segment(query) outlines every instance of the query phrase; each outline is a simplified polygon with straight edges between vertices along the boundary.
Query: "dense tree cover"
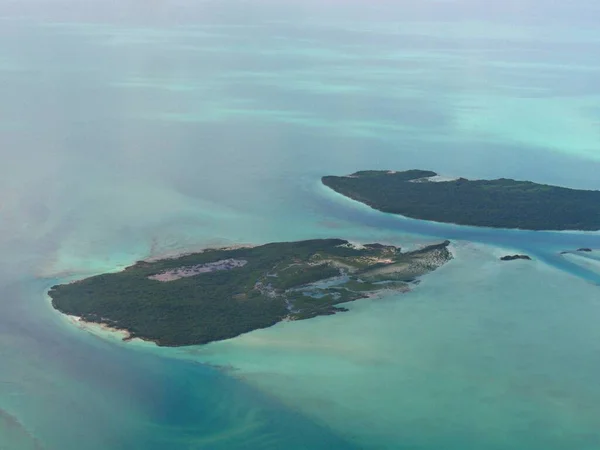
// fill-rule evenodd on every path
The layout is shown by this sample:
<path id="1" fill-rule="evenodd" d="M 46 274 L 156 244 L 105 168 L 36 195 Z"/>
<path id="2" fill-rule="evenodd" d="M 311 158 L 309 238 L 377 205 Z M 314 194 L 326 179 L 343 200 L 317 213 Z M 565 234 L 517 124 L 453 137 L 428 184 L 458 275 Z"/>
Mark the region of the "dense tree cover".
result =
<path id="1" fill-rule="evenodd" d="M 276 277 L 272 277 L 269 281 L 271 285 L 278 289 L 288 289 L 304 285 L 340 275 L 340 269 L 331 264 L 326 263 L 324 264 L 311 266 L 307 266 L 303 264 L 299 265 L 293 265 L 283 270 L 278 271 Z"/>
<path id="2" fill-rule="evenodd" d="M 509 179 L 485 180 L 467 180 L 463 178 L 457 180 L 440 182 L 426 181 L 426 177 L 435 176 L 434 172 L 413 170 L 402 172 L 372 171 L 358 172 L 349 176 L 328 176 L 321 178 L 324 184 L 339 193 L 384 212 L 403 215 L 411 218 L 464 225 L 481 226 L 497 228 L 515 228 L 531 230 L 600 230 L 600 191 L 584 191 Z"/>
<path id="3" fill-rule="evenodd" d="M 526 260 L 531 260 L 532 258 L 527 255 L 507 255 L 500 258 L 503 261 Z"/>
<path id="4" fill-rule="evenodd" d="M 338 276 L 348 270 L 359 273 L 377 265 L 377 258 L 394 258 L 405 263 L 412 253 L 403 254 L 397 247 L 376 245 L 358 249 L 339 239 L 326 239 L 297 242 L 273 243 L 251 248 L 217 249 L 151 262 L 139 262 L 121 272 L 95 276 L 76 282 L 52 287 L 49 292 L 54 307 L 64 313 L 129 331 L 131 336 L 154 341 L 162 346 L 175 346 L 199 344 L 230 338 L 255 329 L 268 327 L 284 319 L 303 319 L 345 310 L 334 305 L 364 297 L 364 292 L 344 287 L 318 289 L 308 284 Z M 220 261 L 231 258 L 248 261 L 243 267 L 211 272 L 166 282 L 155 280 L 147 277 L 172 269 Z"/>

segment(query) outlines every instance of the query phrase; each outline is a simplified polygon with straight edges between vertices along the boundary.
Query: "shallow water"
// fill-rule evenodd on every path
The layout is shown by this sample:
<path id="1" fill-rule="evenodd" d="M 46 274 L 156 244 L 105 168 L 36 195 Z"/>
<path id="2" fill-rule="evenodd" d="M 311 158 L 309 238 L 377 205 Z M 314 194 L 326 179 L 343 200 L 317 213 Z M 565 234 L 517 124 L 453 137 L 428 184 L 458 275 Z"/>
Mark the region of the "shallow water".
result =
<path id="1" fill-rule="evenodd" d="M 354 303 L 350 313 L 297 324 L 286 324 L 187 352 L 214 364 L 232 364 L 240 370 L 236 374 L 333 427 L 361 448 L 464 448 L 467 444 L 475 448 L 542 448 L 546 449 L 597 448 L 600 442 L 597 434 L 600 392 L 593 380 L 599 369 L 595 356 L 600 349 L 596 318 L 600 310 L 597 287 L 539 263 L 520 262 L 509 264 L 498 261 L 498 252 L 471 244 L 462 244 L 455 250 L 459 259 L 429 277 L 413 294 Z"/>
<path id="2" fill-rule="evenodd" d="M 261 2 L 78 2 L 1 3 L 0 9 L 0 449 L 368 448 L 500 448 L 597 449 L 599 445 L 596 326 L 600 273 L 592 263 L 558 255 L 559 250 L 600 246 L 598 233 L 547 233 L 489 230 L 434 224 L 384 215 L 331 193 L 319 185 L 319 176 L 372 168 L 420 168 L 469 177 L 511 177 L 585 188 L 599 188 L 599 40 L 596 3 L 580 0 L 567 8 L 533 0 L 489 9 L 477 1 L 433 2 L 289 2 L 282 6 Z M 339 237 L 360 241 L 383 241 L 410 247 L 448 237 L 456 242 L 457 260 L 429 277 L 411 295 L 354 303 L 346 314 L 286 324 L 201 348 L 166 350 L 102 339 L 71 326 L 51 309 L 43 292 L 56 282 L 123 267 L 143 257 L 207 246 L 312 238 Z M 533 255 L 535 263 L 500 264 L 496 257 L 515 250 Z"/>

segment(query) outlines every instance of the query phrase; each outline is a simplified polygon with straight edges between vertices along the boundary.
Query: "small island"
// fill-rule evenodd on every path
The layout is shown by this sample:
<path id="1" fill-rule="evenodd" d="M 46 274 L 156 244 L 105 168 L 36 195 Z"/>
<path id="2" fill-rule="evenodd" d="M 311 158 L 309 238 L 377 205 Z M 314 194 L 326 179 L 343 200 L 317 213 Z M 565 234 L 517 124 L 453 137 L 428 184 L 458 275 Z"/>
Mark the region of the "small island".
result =
<path id="1" fill-rule="evenodd" d="M 500 258 L 500 260 L 505 261 L 524 260 L 532 260 L 532 258 L 530 256 L 526 255 L 521 255 L 517 254 L 519 255 L 507 255 Z"/>
<path id="2" fill-rule="evenodd" d="M 160 346 L 180 346 L 201 344 L 231 338 L 250 331 L 271 326 L 281 321 L 306 319 L 346 311 L 340 304 L 375 295 L 384 291 L 406 292 L 422 276 L 442 266 L 452 258 L 448 241 L 407 252 L 395 246 L 378 244 L 356 245 L 340 239 L 320 239 L 307 241 L 274 243 L 253 247 L 218 249 L 209 249 L 202 252 L 153 261 L 140 261 L 120 272 L 98 275 L 75 282 L 53 286 L 49 291 L 53 306 L 62 313 L 128 333 L 127 339 L 138 338 L 154 342 Z"/>
<path id="3" fill-rule="evenodd" d="M 411 218 L 452 224 L 499 228 L 531 230 L 576 230 L 595 231 L 600 230 L 600 191 L 587 191 L 509 179 L 484 180 L 444 179 L 434 172 L 421 170 L 398 171 L 360 171 L 347 176 L 326 176 L 321 179 L 324 185 L 345 196 L 368 205 L 378 210 Z"/>
<path id="4" fill-rule="evenodd" d="M 563 255 L 571 253 L 589 253 L 593 252 L 593 249 L 591 248 L 584 247 L 582 248 L 578 248 L 577 250 L 561 251 L 560 254 Z"/>

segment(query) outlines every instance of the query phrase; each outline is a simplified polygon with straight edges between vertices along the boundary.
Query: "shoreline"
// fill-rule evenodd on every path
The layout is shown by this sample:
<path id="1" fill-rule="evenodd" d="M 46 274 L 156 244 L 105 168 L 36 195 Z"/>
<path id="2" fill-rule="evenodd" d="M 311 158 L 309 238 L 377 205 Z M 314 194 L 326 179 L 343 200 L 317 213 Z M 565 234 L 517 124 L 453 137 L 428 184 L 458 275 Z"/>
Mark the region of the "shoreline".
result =
<path id="1" fill-rule="evenodd" d="M 56 314 L 57 318 L 71 329 L 77 329 L 104 340 L 115 341 L 121 343 L 128 343 L 146 345 L 158 348 L 159 346 L 153 341 L 144 339 L 137 337 L 131 337 L 129 330 L 113 327 L 107 324 L 87 321 L 78 316 L 66 314 L 55 308 L 52 303 L 52 299 L 48 294 L 48 288 L 43 292 L 51 311 Z"/>
<path id="2" fill-rule="evenodd" d="M 221 247 L 217 246 L 212 246 L 204 247 L 198 250 L 173 252 L 168 252 L 161 254 L 144 258 L 135 262 L 129 266 L 134 265 L 139 262 L 155 262 L 165 260 L 169 260 L 176 259 L 187 256 L 204 253 L 207 251 L 216 250 L 224 250 L 224 251 L 248 248 L 254 248 L 262 244 L 251 244 L 247 243 L 245 244 L 235 244 Z"/>
<path id="3" fill-rule="evenodd" d="M 67 319 L 67 321 L 73 324 L 79 328 L 83 330 L 93 332 L 94 330 L 97 331 L 112 333 L 113 335 L 121 337 L 123 341 L 127 341 L 132 340 L 130 332 L 124 329 L 115 328 L 103 323 L 91 322 L 86 321 L 82 318 L 77 316 L 60 313 Z M 57 310 L 59 313 L 61 312 Z"/>
<path id="4" fill-rule="evenodd" d="M 79 329 L 100 338 L 125 343 L 134 343 L 146 345 L 150 345 L 154 347 L 159 347 L 157 343 L 151 340 L 137 337 L 132 337 L 130 332 L 125 329 L 113 327 L 105 323 L 91 322 L 87 321 L 80 317 L 71 315 L 65 314 L 53 307 L 54 310 L 64 317 L 69 324 L 74 326 Z"/>
<path id="5" fill-rule="evenodd" d="M 360 205 L 367 208 L 372 211 L 409 221 L 421 222 L 436 226 L 447 226 L 453 228 L 470 229 L 473 231 L 481 230 L 490 231 L 533 233 L 546 233 L 575 234 L 600 236 L 600 229 L 594 230 L 568 229 L 538 229 L 516 228 L 493 227 L 489 226 L 461 224 L 460 223 L 439 221 L 425 219 L 421 219 L 396 213 L 387 212 L 377 208 L 369 204 L 346 195 L 328 186 L 319 178 L 318 184 L 325 190 L 321 192 L 327 192 L 335 194 L 335 196 L 330 197 L 333 202 L 336 197 L 345 199 L 355 205 Z M 468 180 L 472 182 L 477 180 Z"/>
<path id="6" fill-rule="evenodd" d="M 63 317 L 66 323 L 95 335 L 113 340 L 118 340 L 122 342 L 147 342 L 158 347 L 175 347 L 197 345 L 196 343 L 191 343 L 179 342 L 181 343 L 170 342 L 161 338 L 154 340 L 155 335 L 150 334 L 148 339 L 136 335 L 135 331 L 130 330 L 127 326 L 121 328 L 120 325 L 127 325 L 128 321 L 122 322 L 108 312 L 102 313 L 92 314 L 88 316 L 83 312 L 79 316 L 78 308 L 62 309 L 55 304 L 55 297 L 51 294 L 55 288 L 60 288 L 60 283 L 50 287 L 46 294 L 52 309 Z M 416 268 L 410 267 L 420 273 L 410 276 L 420 277 L 438 268 L 445 263 L 444 260 L 437 261 L 437 259 L 423 258 L 417 249 L 405 254 L 415 253 L 415 256 L 411 256 L 411 263 L 417 263 Z M 357 291 L 349 290 L 350 293 L 348 297 L 357 297 L 352 300 L 348 298 L 344 303 L 363 298 L 380 298 L 385 297 L 394 293 L 405 293 L 411 291 L 412 287 L 406 286 L 401 288 L 393 287 L 383 287 L 361 294 Z M 329 315 L 342 310 L 335 307 L 337 297 L 328 300 L 321 306 L 317 306 L 318 311 L 324 310 L 314 315 Z M 450 245 L 450 241 L 446 241 L 440 244 L 432 244 L 422 247 L 427 252 L 437 252 Z M 251 248 L 255 246 L 243 245 L 232 246 L 215 249 L 215 250 L 228 251 L 235 250 L 241 248 Z M 312 318 L 312 315 L 302 316 L 302 307 L 299 310 L 294 312 L 298 315 L 294 320 L 308 319 Z M 352 242 L 345 241 L 350 247 L 367 248 L 360 242 Z M 119 270 L 126 273 L 130 267 L 135 268 L 136 265 L 144 266 L 140 260 L 130 266 Z M 212 249 L 208 248 L 198 252 L 184 252 L 185 255 L 201 254 Z M 283 321 L 291 321 L 291 317 L 287 316 L 282 319 L 281 318 L 268 326 L 271 326 Z M 80 280 L 72 280 L 62 285 L 76 284 L 81 281 L 88 279 L 90 277 L 85 277 Z M 155 257 L 155 261 L 178 259 L 172 255 L 165 258 L 160 258 Z M 453 258 L 451 251 L 443 250 L 449 253 L 448 261 Z M 334 302 L 330 305 L 331 311 L 325 311 L 328 307 L 330 301 Z M 241 333 L 243 334 L 255 330 L 251 329 Z M 373 276 L 381 276 L 384 274 L 373 274 Z M 264 328 L 265 325 L 255 328 L 256 329 Z M 393 261 L 389 261 L 389 265 L 393 265 Z M 401 271 L 408 270 L 405 266 Z M 216 341 L 224 339 L 222 338 L 213 340 Z M 289 244 L 284 241 L 282 244 Z M 295 241 L 290 244 L 297 244 Z M 213 342 L 212 340 L 204 343 Z M 155 279 L 151 277 L 146 278 Z"/>

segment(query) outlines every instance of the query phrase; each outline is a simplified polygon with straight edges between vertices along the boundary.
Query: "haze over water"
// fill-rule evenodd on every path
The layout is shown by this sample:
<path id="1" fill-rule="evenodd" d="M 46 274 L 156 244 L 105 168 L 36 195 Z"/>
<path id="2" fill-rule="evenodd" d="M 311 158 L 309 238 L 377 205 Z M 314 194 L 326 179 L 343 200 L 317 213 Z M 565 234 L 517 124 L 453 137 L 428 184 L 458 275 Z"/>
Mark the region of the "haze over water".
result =
<path id="1" fill-rule="evenodd" d="M 600 350 L 598 257 L 558 257 L 559 250 L 600 246 L 598 233 L 542 233 L 465 228 L 390 217 L 342 198 L 320 186 L 319 176 L 368 169 L 433 169 L 445 175 L 516 178 L 600 190 L 600 35 L 596 2 L 579 0 L 555 7 L 538 0 L 492 4 L 477 1 L 313 2 L 102 2 L 48 1 L 0 3 L 0 406 L 0 449 L 383 449 L 598 449 L 600 445 Z M 428 277 L 410 294 L 353 303 L 349 313 L 277 326 L 224 342 L 189 349 L 160 349 L 96 336 L 73 327 L 51 308 L 44 293 L 52 284 L 126 266 L 145 257 L 210 246 L 337 236 L 363 242 L 382 241 L 409 247 L 450 237 L 457 259 Z M 501 264 L 497 257 L 508 252 L 530 253 L 536 261 Z"/>

